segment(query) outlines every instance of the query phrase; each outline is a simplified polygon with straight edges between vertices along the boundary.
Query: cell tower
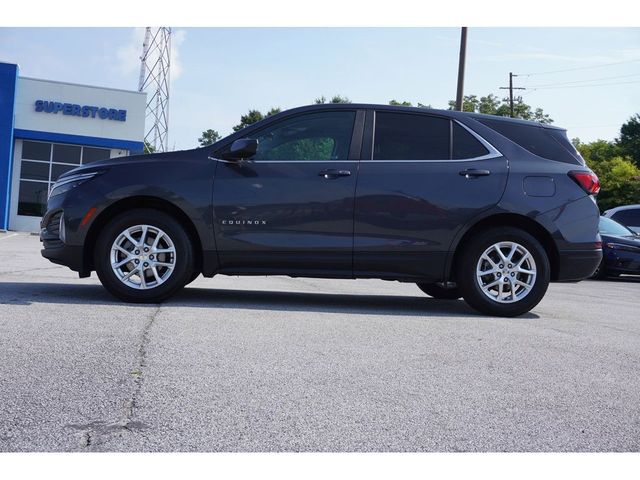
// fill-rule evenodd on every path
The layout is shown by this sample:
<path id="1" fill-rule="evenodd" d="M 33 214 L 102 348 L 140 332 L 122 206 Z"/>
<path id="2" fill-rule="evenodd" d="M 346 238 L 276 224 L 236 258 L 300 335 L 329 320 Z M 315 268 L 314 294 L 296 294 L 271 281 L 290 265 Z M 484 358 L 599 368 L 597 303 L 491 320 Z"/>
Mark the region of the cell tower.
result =
<path id="1" fill-rule="evenodd" d="M 145 117 L 145 150 L 147 145 L 151 146 L 155 152 L 164 152 L 168 150 L 169 106 L 171 41 L 171 27 L 160 27 L 156 28 L 146 27 L 145 36 L 143 43 L 143 51 L 141 57 L 141 64 L 138 91 L 147 93 L 147 101 Z"/>

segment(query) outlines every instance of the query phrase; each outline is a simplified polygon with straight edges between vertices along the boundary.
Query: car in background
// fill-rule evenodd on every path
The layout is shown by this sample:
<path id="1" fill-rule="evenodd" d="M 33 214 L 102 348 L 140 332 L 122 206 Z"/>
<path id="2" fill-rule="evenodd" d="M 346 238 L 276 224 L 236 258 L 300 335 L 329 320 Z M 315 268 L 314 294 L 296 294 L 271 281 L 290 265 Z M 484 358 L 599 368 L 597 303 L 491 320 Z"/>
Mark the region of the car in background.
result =
<path id="1" fill-rule="evenodd" d="M 640 236 L 625 226 L 609 218 L 603 216 L 600 218 L 599 227 L 599 232 L 602 239 L 603 255 L 602 262 L 592 277 L 601 279 L 610 276 L 617 276 L 621 274 L 625 274 L 640 275 Z"/>
<path id="2" fill-rule="evenodd" d="M 640 234 L 640 203 L 635 205 L 629 205 L 616 207 L 608 210 L 603 213 L 604 217 L 610 218 L 634 231 L 635 233 Z"/>

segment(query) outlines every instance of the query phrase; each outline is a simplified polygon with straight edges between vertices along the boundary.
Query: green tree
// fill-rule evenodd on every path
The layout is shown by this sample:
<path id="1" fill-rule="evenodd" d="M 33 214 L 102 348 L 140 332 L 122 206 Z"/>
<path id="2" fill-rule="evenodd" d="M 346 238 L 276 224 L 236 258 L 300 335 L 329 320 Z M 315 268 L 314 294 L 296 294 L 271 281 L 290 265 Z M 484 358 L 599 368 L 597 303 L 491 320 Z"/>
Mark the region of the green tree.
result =
<path id="1" fill-rule="evenodd" d="M 631 158 L 636 166 L 640 167 L 640 114 L 636 114 L 630 118 L 627 122 L 622 125 L 620 132 L 620 137 L 616 140 L 616 144 L 620 149 L 621 153 Z"/>
<path id="2" fill-rule="evenodd" d="M 218 141 L 221 137 L 217 131 L 212 129 L 207 130 L 202 132 L 202 136 L 198 140 L 201 147 L 209 146 Z"/>
<path id="3" fill-rule="evenodd" d="M 340 95 L 335 95 L 327 102 L 326 96 L 322 95 L 321 96 L 315 99 L 314 102 L 316 104 L 323 104 L 327 103 L 338 104 L 347 104 L 352 103 L 350 99 L 347 96 L 343 97 Z"/>
<path id="4" fill-rule="evenodd" d="M 240 123 L 233 127 L 234 133 L 244 128 L 265 118 L 270 116 L 281 112 L 281 109 L 278 107 L 274 107 L 269 110 L 266 114 L 264 114 L 258 110 L 253 109 L 249 110 L 247 114 L 241 116 Z"/>
<path id="5" fill-rule="evenodd" d="M 600 139 L 594 141 L 586 144 L 581 143 L 579 139 L 573 139 L 572 142 L 584 159 L 593 162 L 597 162 L 610 159 L 617 156 L 620 156 L 620 149 L 612 142 Z"/>
<path id="6" fill-rule="evenodd" d="M 601 190 L 597 198 L 599 207 L 603 211 L 616 206 L 640 202 L 640 169 L 631 161 L 630 157 L 621 157 L 619 148 L 615 143 L 599 140 L 585 144 L 574 138 L 574 144 L 588 165 L 599 177 L 601 184 Z"/>
<path id="7" fill-rule="evenodd" d="M 412 106 L 412 103 L 407 101 L 403 101 L 401 102 L 394 99 L 393 99 L 389 101 L 389 105 L 396 106 Z"/>
<path id="8" fill-rule="evenodd" d="M 510 116 L 510 105 L 509 98 L 505 98 L 501 99 L 493 94 L 478 98 L 477 95 L 465 95 L 463 98 L 463 111 L 468 112 L 472 112 L 500 116 Z M 549 124 L 553 122 L 549 115 L 545 114 L 541 108 L 534 108 L 524 102 L 521 96 L 514 97 L 514 117 L 539 122 L 545 124 Z M 448 104 L 450 110 L 455 109 L 455 100 L 450 100 Z"/>
<path id="9" fill-rule="evenodd" d="M 144 143 L 143 153 L 146 154 L 148 154 L 155 153 L 155 149 L 149 142 L 145 140 Z"/>

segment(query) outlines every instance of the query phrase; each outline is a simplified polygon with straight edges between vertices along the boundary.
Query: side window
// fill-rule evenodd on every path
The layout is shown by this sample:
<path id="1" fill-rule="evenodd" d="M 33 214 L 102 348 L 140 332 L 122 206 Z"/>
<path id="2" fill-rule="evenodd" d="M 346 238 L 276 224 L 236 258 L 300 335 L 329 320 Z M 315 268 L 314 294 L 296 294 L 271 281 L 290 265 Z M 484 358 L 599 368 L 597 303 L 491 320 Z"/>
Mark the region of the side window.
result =
<path id="1" fill-rule="evenodd" d="M 483 156 L 488 154 L 489 152 L 470 132 L 456 122 L 453 122 L 453 140 L 452 159 L 469 159 Z"/>
<path id="2" fill-rule="evenodd" d="M 284 120 L 252 135 L 258 142 L 258 151 L 252 160 L 261 160 L 296 161 L 305 160 L 312 161 L 347 160 L 351 141 L 355 115 L 355 111 L 332 111 L 307 114 Z"/>
<path id="3" fill-rule="evenodd" d="M 627 209 L 615 213 L 612 217 L 614 220 L 624 225 L 636 227 L 640 226 L 640 209 Z"/>
<path id="4" fill-rule="evenodd" d="M 373 155 L 373 160 L 444 160 L 450 158 L 449 146 L 450 142 L 450 123 L 448 119 L 417 114 L 394 113 L 388 112 L 376 112 L 376 120 Z"/>

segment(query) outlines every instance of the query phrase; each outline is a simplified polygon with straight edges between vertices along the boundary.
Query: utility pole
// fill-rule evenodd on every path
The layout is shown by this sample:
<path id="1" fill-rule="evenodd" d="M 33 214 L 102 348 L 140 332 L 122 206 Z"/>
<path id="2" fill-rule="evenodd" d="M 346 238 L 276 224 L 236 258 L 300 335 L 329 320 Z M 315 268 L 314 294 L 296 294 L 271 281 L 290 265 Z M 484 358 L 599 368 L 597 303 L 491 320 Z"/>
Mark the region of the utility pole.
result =
<path id="1" fill-rule="evenodd" d="M 527 88 L 521 87 L 513 87 L 513 77 L 517 77 L 519 75 L 516 75 L 511 72 L 509 72 L 509 86 L 507 87 L 499 87 L 499 89 L 508 89 L 509 91 L 510 107 L 510 117 L 514 119 L 514 103 L 513 90 L 524 90 Z"/>
<path id="2" fill-rule="evenodd" d="M 466 55 L 467 33 L 467 27 L 462 27 L 461 30 L 460 51 L 459 56 L 458 81 L 457 85 L 456 106 L 456 110 L 461 111 L 463 110 L 463 93 L 464 83 L 465 63 Z"/>

